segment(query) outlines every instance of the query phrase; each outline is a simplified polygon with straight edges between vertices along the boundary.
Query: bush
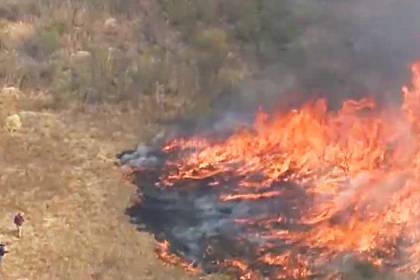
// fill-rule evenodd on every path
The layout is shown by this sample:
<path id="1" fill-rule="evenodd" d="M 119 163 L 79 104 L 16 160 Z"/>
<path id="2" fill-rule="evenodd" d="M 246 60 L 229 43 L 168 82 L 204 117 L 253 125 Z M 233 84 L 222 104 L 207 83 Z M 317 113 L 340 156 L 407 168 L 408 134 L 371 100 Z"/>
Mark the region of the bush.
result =
<path id="1" fill-rule="evenodd" d="M 249 42 L 253 41 L 257 37 L 259 32 L 261 28 L 261 19 L 259 1 L 253 0 L 233 0 L 231 1 L 225 1 L 223 5 L 223 10 L 228 20 L 233 23 L 234 29 L 234 35 L 241 40 Z"/>
<path id="2" fill-rule="evenodd" d="M 11 85 L 16 86 L 22 89 L 28 89 L 32 90 L 37 89 L 48 86 L 50 80 L 52 76 L 50 67 L 48 63 L 41 63 L 34 60 L 30 58 L 21 57 L 17 52 L 13 51 L 4 51 L 0 53 L 0 81 L 5 85 Z"/>
<path id="3" fill-rule="evenodd" d="M 138 6 L 140 1 L 136 0 L 108 0 L 107 2 L 108 9 L 111 14 L 120 14 L 129 16 L 134 15 L 135 15 L 138 10 Z"/>
<path id="4" fill-rule="evenodd" d="M 195 3 L 196 8 L 197 18 L 203 21 L 208 24 L 213 24 L 220 20 L 221 8 L 221 1 L 219 0 L 211 0 L 213 1 L 205 0 L 196 0 Z"/>
<path id="5" fill-rule="evenodd" d="M 66 105 L 67 105 L 76 100 L 81 100 L 81 97 L 74 86 L 72 74 L 72 71 L 67 67 L 58 62 L 54 66 L 54 77 L 53 81 L 51 85 L 52 97 L 53 104 L 52 105 L 60 107 Z"/>
<path id="6" fill-rule="evenodd" d="M 21 80 L 24 74 L 23 68 L 21 67 L 18 54 L 16 52 L 8 51 L 2 51 L 0 54 L 0 80 L 5 84 L 11 85 L 16 83 Z"/>
<path id="7" fill-rule="evenodd" d="M 132 57 L 116 49 L 99 46 L 96 45 L 89 48 L 89 56 L 80 61 L 66 62 L 57 63 L 55 73 L 56 73 L 55 82 L 53 86 L 57 101 L 70 99 L 74 99 L 89 103 L 119 102 L 126 100 L 131 100 L 136 101 L 142 95 L 152 95 L 156 90 L 156 84 L 168 85 L 172 75 L 171 66 L 171 62 L 167 60 L 160 49 L 153 49 L 137 57 Z M 65 66 L 70 64 L 70 68 Z"/>
<path id="8" fill-rule="evenodd" d="M 44 60 L 50 55 L 61 48 L 61 40 L 62 36 L 66 30 L 65 24 L 58 22 L 54 22 L 44 28 L 40 28 L 24 45 L 23 48 L 24 52 L 33 58 L 39 60 Z"/>
<path id="9" fill-rule="evenodd" d="M 275 0 L 232 0 L 228 1 L 223 1 L 222 9 L 224 17 L 232 24 L 233 36 L 242 42 L 240 45 L 245 46 L 251 43 L 258 56 L 272 55 L 270 52 L 279 52 L 298 35 L 297 23 L 295 21 L 295 17 L 289 9 L 287 4 L 283 1 Z M 307 8 L 303 6 L 300 10 L 304 16 Z"/>
<path id="10" fill-rule="evenodd" d="M 220 69 L 217 79 L 219 86 L 220 84 L 220 91 L 228 93 L 237 91 L 241 82 L 243 79 L 243 72 L 239 69 L 234 69 L 227 67 Z"/>
<path id="11" fill-rule="evenodd" d="M 136 62 L 132 65 L 130 74 L 131 78 L 135 84 L 138 92 L 148 95 L 150 95 L 155 92 L 156 83 L 162 84 L 166 84 L 168 81 L 171 73 L 170 66 L 170 61 L 165 58 L 165 54 L 160 48 L 156 48 L 151 50 L 140 55 Z"/>
<path id="12" fill-rule="evenodd" d="M 228 52 L 228 48 L 227 37 L 226 33 L 222 29 L 214 28 L 209 28 L 198 33 L 196 37 L 195 43 L 198 49 L 197 57 L 198 63 L 199 68 L 202 75 L 210 78 L 215 75 L 220 68 L 222 66 Z"/>
<path id="13" fill-rule="evenodd" d="M 60 48 L 60 34 L 55 30 L 44 30 L 39 32 L 39 37 L 35 39 L 38 41 L 39 45 L 39 51 L 43 53 L 44 55 L 48 55 Z"/>
<path id="14" fill-rule="evenodd" d="M 191 27 L 196 22 L 197 16 L 196 6 L 194 5 L 194 1 L 186 0 L 161 0 L 160 2 L 163 8 L 172 24 L 179 25 L 183 27 Z"/>
<path id="15" fill-rule="evenodd" d="M 40 15 L 40 11 L 39 2 L 32 0 L 2 0 L 0 4 L 0 19 L 5 19 L 9 21 L 16 21 L 23 20 L 25 17 L 38 16 Z"/>
<path id="16" fill-rule="evenodd" d="M 110 76 L 112 76 L 112 67 L 111 62 L 108 58 L 108 49 L 97 47 L 92 47 L 89 51 L 89 56 L 79 60 L 68 58 L 64 58 L 54 61 L 54 78 L 51 86 L 55 103 L 62 104 L 71 100 L 78 100 L 83 102 L 92 103 L 110 101 L 113 93 L 113 88 L 110 82 Z"/>

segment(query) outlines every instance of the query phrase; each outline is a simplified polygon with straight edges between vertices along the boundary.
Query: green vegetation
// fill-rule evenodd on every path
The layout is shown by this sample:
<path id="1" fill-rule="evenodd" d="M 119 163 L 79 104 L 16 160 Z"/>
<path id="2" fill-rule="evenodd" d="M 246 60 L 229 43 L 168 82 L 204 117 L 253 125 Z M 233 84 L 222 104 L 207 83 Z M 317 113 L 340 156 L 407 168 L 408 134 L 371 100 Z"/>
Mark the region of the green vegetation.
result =
<path id="1" fill-rule="evenodd" d="M 270 49 L 274 53 L 297 36 L 297 28 L 282 1 L 268 0 L 199 0 L 195 1 L 181 0 L 138 1 L 130 0 L 89 0 L 67 1 L 5 0 L 0 5 L 0 84 L 15 86 L 25 90 L 39 90 L 52 94 L 54 105 L 65 106 L 72 102 L 95 103 L 116 103 L 127 102 L 133 106 L 138 105 L 150 96 L 157 103 L 164 103 L 168 98 L 177 102 L 167 101 L 167 106 L 183 106 L 184 113 L 209 111 L 214 101 L 224 95 L 234 95 L 251 68 L 257 69 L 252 61 L 269 57 Z"/>

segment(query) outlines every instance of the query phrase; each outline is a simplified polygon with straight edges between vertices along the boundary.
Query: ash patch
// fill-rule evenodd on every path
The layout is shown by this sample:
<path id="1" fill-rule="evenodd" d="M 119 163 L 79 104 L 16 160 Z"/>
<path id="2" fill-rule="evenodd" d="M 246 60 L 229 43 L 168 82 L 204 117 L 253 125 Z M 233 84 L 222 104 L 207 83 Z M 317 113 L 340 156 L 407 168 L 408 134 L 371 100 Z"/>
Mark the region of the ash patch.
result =
<path id="1" fill-rule="evenodd" d="M 280 220 L 274 225 L 275 229 L 302 230 L 303 226 L 295 223 L 302 205 L 309 202 L 308 198 L 300 187 L 291 183 L 279 182 L 273 185 L 269 191 L 283 191 L 283 196 L 258 200 L 243 200 L 221 201 L 220 197 L 225 193 L 229 193 L 237 182 L 235 176 L 216 176 L 208 179 L 194 180 L 182 180 L 170 187 L 160 187 L 160 177 L 165 171 L 165 160 L 173 156 L 141 145 L 139 149 L 119 155 L 121 163 L 127 165 L 136 170 L 135 175 L 135 182 L 138 187 L 139 202 L 126 210 L 131 219 L 132 223 L 137 224 L 140 230 L 144 230 L 153 234 L 158 241 L 168 240 L 170 244 L 170 251 L 190 263 L 198 265 L 207 273 L 224 271 L 228 268 L 220 265 L 224 260 L 235 259 L 245 259 L 247 263 L 254 265 L 251 270 L 260 272 L 264 275 L 270 276 L 270 268 L 258 261 L 260 247 L 278 241 L 271 241 L 269 231 L 273 229 L 263 228 L 256 223 L 260 219 L 266 219 L 272 215 L 274 220 L 279 215 L 288 218 Z M 290 248 L 285 244 L 271 244 L 277 253 Z M 214 186 L 215 181 L 220 183 Z"/>

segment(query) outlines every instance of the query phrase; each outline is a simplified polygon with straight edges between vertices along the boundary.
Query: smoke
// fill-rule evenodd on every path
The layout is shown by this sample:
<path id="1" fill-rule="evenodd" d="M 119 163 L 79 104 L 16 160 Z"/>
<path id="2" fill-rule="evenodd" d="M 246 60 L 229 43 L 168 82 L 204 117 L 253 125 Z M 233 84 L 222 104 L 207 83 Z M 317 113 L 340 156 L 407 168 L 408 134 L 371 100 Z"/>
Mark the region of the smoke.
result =
<path id="1" fill-rule="evenodd" d="M 263 48 L 262 53 L 266 58 L 257 76 L 244 81 L 239 98 L 241 102 L 235 99 L 233 110 L 249 109 L 258 104 L 282 109 L 305 101 L 309 98 L 320 96 L 326 97 L 333 106 L 339 105 L 343 99 L 370 95 L 383 102 L 394 102 L 399 100 L 401 86 L 408 81 L 410 64 L 420 57 L 420 17 L 420 2 L 415 0 L 354 0 L 350 1 L 328 0 L 309 1 L 305 0 L 289 1 L 288 10 L 290 16 L 297 27 L 298 35 L 285 45 Z"/>
<path id="2" fill-rule="evenodd" d="M 238 89 L 215 100 L 211 114 L 194 115 L 194 118 L 176 119 L 170 123 L 171 135 L 189 135 L 206 131 L 223 130 L 228 131 L 243 124 L 252 122 L 255 112 L 261 107 L 268 111 L 282 111 L 297 107 L 309 100 L 321 97 L 326 98 L 331 109 L 339 108 L 344 99 L 357 99 L 367 96 L 372 96 L 380 103 L 400 103 L 401 87 L 409 82 L 410 74 L 410 65 L 420 57 L 420 17 L 420 0 L 354 0 L 350 1 L 330 0 L 263 0 L 266 6 L 263 18 L 271 20 L 264 20 L 261 27 L 267 35 L 261 35 L 259 50 L 248 51 L 253 47 L 245 48 L 241 55 L 248 64 L 249 74 L 241 83 Z"/>
<path id="3" fill-rule="evenodd" d="M 274 110 L 286 109 L 318 96 L 326 97 L 332 106 L 338 106 L 343 99 L 372 95 L 383 103 L 399 101 L 401 86 L 409 82 L 409 65 L 420 57 L 420 18 L 420 2 L 412 0 L 360 0 L 344 1 L 319 0 L 315 1 L 293 0 L 288 6 L 291 17 L 296 21 L 300 22 L 298 36 L 283 46 L 262 46 L 262 51 L 266 59 L 255 75 L 243 82 L 239 97 L 234 96 L 233 105 L 212 120 L 194 120 L 194 125 L 187 123 L 179 126 L 200 130 L 227 131 L 250 120 L 248 112 L 253 112 L 261 105 Z M 274 252 L 280 255 L 288 244 L 282 240 L 273 241 L 268 229 L 261 226 L 237 223 L 242 220 L 252 221 L 271 213 L 287 218 L 275 222 L 275 229 L 302 232 L 307 231 L 307 225 L 297 222 L 299 216 L 312 204 L 326 200 L 324 196 L 309 199 L 299 186 L 283 182 L 272 184 L 270 191 L 285 191 L 285 196 L 264 199 L 263 204 L 245 200 L 220 201 L 221 194 L 228 193 L 239 179 L 229 173 L 207 177 L 201 180 L 181 180 L 174 186 L 164 189 L 158 188 L 166 155 L 140 145 L 135 152 L 120 155 L 121 163 L 146 171 L 136 174 L 136 182 L 143 202 L 132 206 L 127 212 L 134 221 L 159 237 L 170 241 L 172 249 L 190 262 L 199 262 L 206 271 L 212 271 L 220 260 L 245 256 L 255 267 L 270 276 L 276 272 L 265 267 L 254 254 L 255 249 L 264 243 L 272 245 Z M 354 212 L 361 216 L 366 209 L 379 211 L 388 206 L 392 195 L 402 188 L 407 180 L 405 172 L 394 177 L 385 177 L 377 183 L 384 186 L 365 188 L 370 184 L 368 175 L 362 173 L 351 179 L 340 194 L 332 201 L 343 209 L 328 222 L 344 222 L 348 214 L 352 214 L 350 205 L 355 198 L 362 200 Z M 386 279 L 388 271 L 379 272 L 368 262 L 358 261 L 356 256 L 348 255 L 340 256 L 328 266 L 331 271 L 339 271 L 351 278 Z M 389 261 L 405 263 L 404 256 L 392 256 Z M 232 236 L 241 236 L 242 243 L 233 240 Z M 297 245 L 296 253 L 308 249 Z M 211 253 L 206 252 L 208 248 L 214 248 Z M 216 187 L 211 183 L 222 182 Z"/>

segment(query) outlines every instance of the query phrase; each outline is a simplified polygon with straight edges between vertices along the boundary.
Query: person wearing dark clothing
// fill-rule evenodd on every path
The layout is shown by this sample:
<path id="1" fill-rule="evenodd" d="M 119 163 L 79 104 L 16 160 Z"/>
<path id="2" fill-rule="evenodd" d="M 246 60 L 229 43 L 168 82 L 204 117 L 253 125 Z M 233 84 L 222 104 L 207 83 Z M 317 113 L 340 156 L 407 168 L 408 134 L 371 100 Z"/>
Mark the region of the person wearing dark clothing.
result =
<path id="1" fill-rule="evenodd" d="M 25 220 L 24 217 L 24 213 L 20 212 L 16 214 L 14 218 L 14 224 L 16 225 L 18 237 L 21 238 L 22 236 L 22 227 Z"/>
<path id="2" fill-rule="evenodd" d="M 0 244 L 0 265 L 2 262 L 2 260 L 6 253 L 8 253 L 4 244 Z"/>

